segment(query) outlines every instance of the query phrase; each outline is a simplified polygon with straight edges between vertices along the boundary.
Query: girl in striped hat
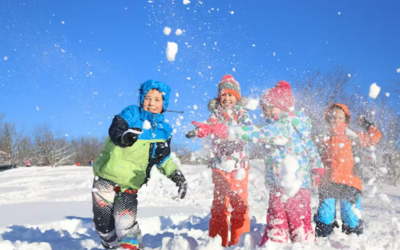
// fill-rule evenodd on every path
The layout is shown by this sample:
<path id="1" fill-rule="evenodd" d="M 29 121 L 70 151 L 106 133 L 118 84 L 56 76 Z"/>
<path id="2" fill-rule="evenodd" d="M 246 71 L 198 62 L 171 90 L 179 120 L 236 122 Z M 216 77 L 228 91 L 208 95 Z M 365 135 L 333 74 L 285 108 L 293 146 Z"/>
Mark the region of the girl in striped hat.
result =
<path id="1" fill-rule="evenodd" d="M 248 158 L 244 147 L 247 142 L 240 142 L 238 143 L 227 140 L 227 127 L 234 125 L 252 125 L 252 121 L 249 116 L 248 111 L 244 108 L 246 100 L 241 95 L 241 91 L 239 83 L 230 75 L 225 75 L 219 84 L 218 89 L 218 97 L 209 102 L 208 108 L 211 113 L 209 118 L 205 123 L 192 122 L 197 128 L 187 133 L 188 138 L 198 137 L 201 138 L 211 135 L 212 148 L 214 157 L 210 161 L 209 165 L 212 169 L 212 175 L 214 186 L 214 197 L 209 228 L 209 236 L 214 237 L 219 234 L 222 239 L 222 246 L 226 247 L 237 244 L 242 233 L 249 232 L 250 228 L 249 209 L 247 201 L 248 193 L 247 189 L 248 183 L 248 170 L 250 167 Z M 229 227 L 231 232 L 231 237 L 229 240 Z M 230 214 L 230 221 L 227 219 Z"/>

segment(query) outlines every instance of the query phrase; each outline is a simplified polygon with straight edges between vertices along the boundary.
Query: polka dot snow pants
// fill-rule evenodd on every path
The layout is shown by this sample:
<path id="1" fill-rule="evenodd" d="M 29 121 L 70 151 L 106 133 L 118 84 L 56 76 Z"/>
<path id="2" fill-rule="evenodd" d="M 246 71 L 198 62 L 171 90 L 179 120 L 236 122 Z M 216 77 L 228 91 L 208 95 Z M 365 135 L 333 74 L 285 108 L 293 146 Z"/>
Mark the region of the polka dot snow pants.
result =
<path id="1" fill-rule="evenodd" d="M 101 239 L 101 241 L 104 247 L 110 249 L 120 247 L 124 249 L 143 249 L 141 233 L 136 219 L 138 202 L 136 192 L 128 189 L 124 192 L 121 192 L 120 188 L 114 183 L 105 179 L 96 177 L 96 180 L 94 181 L 92 195 L 94 220 L 95 227 Z"/>

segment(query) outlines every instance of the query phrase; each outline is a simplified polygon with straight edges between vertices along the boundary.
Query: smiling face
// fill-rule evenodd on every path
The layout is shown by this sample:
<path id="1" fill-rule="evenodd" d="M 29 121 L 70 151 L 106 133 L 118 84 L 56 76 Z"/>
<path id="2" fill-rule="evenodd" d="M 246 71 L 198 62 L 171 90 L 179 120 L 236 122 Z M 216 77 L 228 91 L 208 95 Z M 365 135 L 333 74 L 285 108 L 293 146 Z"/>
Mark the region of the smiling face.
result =
<path id="1" fill-rule="evenodd" d="M 237 105 L 238 100 L 236 96 L 230 93 L 225 93 L 221 95 L 220 100 L 220 105 L 225 108 L 227 109 L 231 109 Z"/>
<path id="2" fill-rule="evenodd" d="M 346 121 L 346 117 L 345 112 L 341 109 L 337 108 L 333 108 L 328 112 L 327 116 L 327 120 L 330 124 L 341 123 L 345 123 Z"/>
<path id="3" fill-rule="evenodd" d="M 161 113 L 163 109 L 163 98 L 162 93 L 155 89 L 150 89 L 152 90 L 148 91 L 143 102 L 143 109 L 152 113 Z"/>

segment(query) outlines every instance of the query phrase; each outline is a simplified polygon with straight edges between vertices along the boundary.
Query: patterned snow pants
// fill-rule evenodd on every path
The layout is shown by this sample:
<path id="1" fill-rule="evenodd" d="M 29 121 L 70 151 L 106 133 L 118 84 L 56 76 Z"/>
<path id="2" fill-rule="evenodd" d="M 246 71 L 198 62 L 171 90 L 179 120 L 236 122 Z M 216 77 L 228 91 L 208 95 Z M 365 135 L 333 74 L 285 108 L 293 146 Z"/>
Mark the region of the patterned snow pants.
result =
<path id="1" fill-rule="evenodd" d="M 94 217 L 93 220 L 97 231 L 101 239 L 103 246 L 110 249 L 120 247 L 124 249 L 143 249 L 141 233 L 136 218 L 138 204 L 136 190 L 131 190 L 129 189 L 122 193 L 120 189 L 115 183 L 99 177 L 96 177 L 93 186 L 92 196 Z"/>
<path id="2" fill-rule="evenodd" d="M 285 193 L 284 189 L 279 187 L 270 189 L 269 202 L 269 206 L 267 214 L 267 226 L 263 237 L 260 246 L 264 245 L 268 241 L 283 243 L 288 241 L 289 235 L 292 242 L 311 242 L 316 241 L 311 222 L 311 189 L 300 188 L 296 195 L 290 198 L 285 203 L 281 202 L 281 195 Z"/>

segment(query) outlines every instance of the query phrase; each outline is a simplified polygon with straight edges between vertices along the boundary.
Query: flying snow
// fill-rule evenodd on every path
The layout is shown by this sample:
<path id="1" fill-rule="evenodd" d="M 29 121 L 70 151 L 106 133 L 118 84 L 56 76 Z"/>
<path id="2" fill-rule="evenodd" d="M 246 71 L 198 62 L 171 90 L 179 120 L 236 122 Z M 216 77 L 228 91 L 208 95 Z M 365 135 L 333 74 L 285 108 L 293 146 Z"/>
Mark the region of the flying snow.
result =
<path id="1" fill-rule="evenodd" d="M 168 36 L 168 34 L 169 36 L 171 32 L 171 28 L 167 27 L 166 26 L 163 30 L 163 33 Z"/>
<path id="2" fill-rule="evenodd" d="M 188 0 L 183 0 L 183 4 L 186 5 L 190 4 L 191 2 Z"/>
<path id="3" fill-rule="evenodd" d="M 168 45 L 166 49 L 167 59 L 169 61 L 175 61 L 175 57 L 178 51 L 178 44 L 177 44 L 173 42 L 168 42 Z"/>
<path id="4" fill-rule="evenodd" d="M 6 56 L 5 55 L 4 60 L 8 60 L 8 57 Z"/>
<path id="5" fill-rule="evenodd" d="M 181 29 L 177 29 L 175 33 L 178 37 L 179 36 L 183 33 Z"/>
<path id="6" fill-rule="evenodd" d="M 255 99 L 249 99 L 245 106 L 246 109 L 252 110 L 256 110 L 259 104 L 259 101 Z"/>
<path id="7" fill-rule="evenodd" d="M 379 95 L 380 91 L 381 88 L 375 83 L 373 83 L 370 87 L 369 96 L 374 99 L 377 99 L 375 98 Z"/>
<path id="8" fill-rule="evenodd" d="M 400 73 L 400 68 L 398 68 L 397 71 L 397 73 Z"/>
<path id="9" fill-rule="evenodd" d="M 193 109 L 196 110 L 198 109 L 197 105 L 193 105 Z"/>

